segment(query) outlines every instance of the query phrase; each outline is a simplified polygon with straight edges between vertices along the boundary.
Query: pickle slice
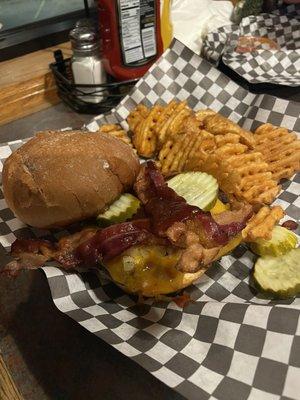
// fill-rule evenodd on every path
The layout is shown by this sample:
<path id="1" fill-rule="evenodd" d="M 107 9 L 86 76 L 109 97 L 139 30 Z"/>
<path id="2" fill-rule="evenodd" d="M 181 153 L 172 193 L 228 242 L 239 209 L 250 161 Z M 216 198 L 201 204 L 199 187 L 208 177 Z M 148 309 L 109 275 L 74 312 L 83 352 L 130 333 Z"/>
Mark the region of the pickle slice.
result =
<path id="1" fill-rule="evenodd" d="M 182 173 L 172 178 L 167 182 L 168 186 L 174 190 L 177 194 L 181 196 L 186 200 L 188 204 L 196 206 L 205 211 L 212 209 L 216 202 L 218 197 L 218 184 L 216 179 L 212 176 L 206 173 L 200 172 L 185 172 L 187 173 Z"/>
<path id="2" fill-rule="evenodd" d="M 256 263 L 254 269 L 254 278 L 259 287 L 266 292 L 271 293 L 277 297 L 283 298 L 292 297 L 300 293 L 300 248 L 296 248 L 281 256 L 277 257 L 268 256 L 259 258 Z"/>
<path id="3" fill-rule="evenodd" d="M 136 213 L 140 206 L 140 201 L 134 196 L 128 193 L 126 193 L 122 195 L 121 194 L 120 198 L 110 205 L 108 209 L 97 217 L 97 223 L 101 226 L 107 226 L 112 224 L 124 222 L 132 217 Z"/>
<path id="4" fill-rule="evenodd" d="M 266 255 L 274 256 L 278 256 L 282 255 L 286 253 L 297 246 L 297 241 L 298 243 L 297 237 L 294 233 L 287 229 L 281 226 L 274 226 L 272 233 L 272 237 L 270 240 L 258 239 L 250 244 L 250 247 L 253 252 L 261 256 L 268 256 Z"/>

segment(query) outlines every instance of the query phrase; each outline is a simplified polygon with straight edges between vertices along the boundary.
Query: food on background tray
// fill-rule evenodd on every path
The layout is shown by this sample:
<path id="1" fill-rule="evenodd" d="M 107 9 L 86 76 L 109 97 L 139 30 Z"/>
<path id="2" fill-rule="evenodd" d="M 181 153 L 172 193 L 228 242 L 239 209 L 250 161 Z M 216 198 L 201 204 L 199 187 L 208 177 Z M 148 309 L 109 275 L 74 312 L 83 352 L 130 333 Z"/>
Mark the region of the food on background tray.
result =
<path id="1" fill-rule="evenodd" d="M 240 23 L 241 20 L 246 17 L 252 15 L 257 15 L 261 13 L 263 8 L 263 4 L 265 7 L 264 0 L 233 0 L 234 8 L 231 18 L 234 23 Z"/>
<path id="2" fill-rule="evenodd" d="M 236 52 L 241 53 L 245 53 L 254 52 L 258 50 L 280 50 L 280 46 L 273 40 L 266 37 L 254 36 L 239 36 L 236 48 Z"/>
<path id="3" fill-rule="evenodd" d="M 49 131 L 38 134 L 13 153 L 5 162 L 3 170 L 3 190 L 7 204 L 21 221 L 29 225 L 43 228 L 57 226 L 65 226 L 74 222 L 98 215 L 108 205 L 118 198 L 120 194 L 131 188 L 136 178 L 139 168 L 139 160 L 130 147 L 119 140 L 107 134 L 98 135 L 76 131 L 55 132 Z"/>
<path id="4" fill-rule="evenodd" d="M 12 247 L 12 254 L 15 260 L 2 271 L 13 275 L 23 268 L 38 268 L 49 260 L 55 260 L 66 270 L 98 269 L 101 262 L 114 281 L 126 291 L 145 296 L 157 296 L 174 292 L 188 286 L 202 275 L 213 261 L 230 252 L 242 242 L 248 243 L 259 255 L 279 255 L 297 245 L 297 237 L 285 229 L 277 226 L 284 213 L 280 206 L 268 207 L 280 190 L 275 146 L 270 141 L 274 138 L 281 145 L 286 156 L 279 164 L 289 178 L 299 167 L 299 141 L 287 130 L 264 123 L 254 134 L 242 129 L 238 125 L 210 109 L 194 111 L 184 102 L 173 101 L 166 106 L 156 105 L 150 109 L 141 104 L 129 114 L 127 121 L 132 134 L 132 143 L 129 136 L 119 125 L 103 125 L 96 134 L 83 134 L 113 143 L 105 153 L 115 156 L 115 143 L 126 148 L 128 152 L 120 153 L 126 168 L 131 170 L 130 183 L 108 201 L 96 213 L 95 208 L 86 216 L 98 216 L 98 224 L 107 228 L 90 227 L 53 243 L 42 240 L 17 240 Z M 80 164 L 80 173 L 87 178 L 99 165 L 96 154 L 92 152 L 94 162 L 85 170 L 85 159 Z M 98 176 L 99 193 L 112 191 L 109 182 L 104 183 Z M 138 155 L 154 159 L 139 166 L 132 147 L 136 147 Z M 76 196 L 83 200 L 90 186 L 87 182 Z M 81 158 L 81 153 L 72 151 L 73 143 L 68 146 L 70 154 Z M 222 203 L 222 190 L 230 202 Z M 290 142 L 296 150 L 296 156 L 290 153 Z M 61 191 L 69 190 L 68 184 L 64 184 Z M 123 167 L 116 174 L 125 173 Z M 107 168 L 111 172 L 111 159 Z M 268 153 L 267 147 L 271 149 L 272 157 Z M 77 220 L 87 217 L 82 214 Z M 115 161 L 114 167 L 121 164 Z M 96 143 L 89 139 L 91 145 Z M 127 160 L 129 153 L 131 162 Z M 50 225 L 58 225 L 52 221 Z"/>
<path id="5" fill-rule="evenodd" d="M 274 227 L 271 233 L 271 238 L 267 240 L 265 239 L 259 238 L 252 242 L 250 246 L 252 251 L 257 254 L 261 256 L 279 256 L 284 254 L 297 246 L 297 241 L 298 243 L 297 237 L 294 233 L 287 229 L 281 226 L 274 226 Z"/>
<path id="6" fill-rule="evenodd" d="M 255 264 L 253 277 L 261 290 L 281 298 L 292 297 L 300 293 L 300 248 L 296 248 L 278 257 L 267 256 L 259 258 Z"/>

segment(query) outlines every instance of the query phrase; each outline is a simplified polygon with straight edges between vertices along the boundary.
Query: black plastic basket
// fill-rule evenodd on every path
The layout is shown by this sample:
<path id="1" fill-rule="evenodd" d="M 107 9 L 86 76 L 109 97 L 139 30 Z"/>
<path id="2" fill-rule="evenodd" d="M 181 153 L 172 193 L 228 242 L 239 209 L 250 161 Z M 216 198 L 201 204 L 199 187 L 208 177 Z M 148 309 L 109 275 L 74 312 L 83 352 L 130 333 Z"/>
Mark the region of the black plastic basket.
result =
<path id="1" fill-rule="evenodd" d="M 95 114 L 99 114 L 107 112 L 119 103 L 122 98 L 125 97 L 137 81 L 137 79 L 125 81 L 117 82 L 109 75 L 107 83 L 99 85 L 79 85 L 74 83 L 73 80 L 71 68 L 71 58 L 63 59 L 61 51 L 60 50 L 54 53 L 56 62 L 50 64 L 50 68 L 53 72 L 58 90 L 58 94 L 61 99 L 73 109 L 77 112 L 82 113 Z M 84 96 L 95 96 L 100 94 L 103 96 L 103 100 L 98 103 L 93 103 L 84 101 Z M 85 93 L 83 89 L 89 88 L 89 93 Z"/>

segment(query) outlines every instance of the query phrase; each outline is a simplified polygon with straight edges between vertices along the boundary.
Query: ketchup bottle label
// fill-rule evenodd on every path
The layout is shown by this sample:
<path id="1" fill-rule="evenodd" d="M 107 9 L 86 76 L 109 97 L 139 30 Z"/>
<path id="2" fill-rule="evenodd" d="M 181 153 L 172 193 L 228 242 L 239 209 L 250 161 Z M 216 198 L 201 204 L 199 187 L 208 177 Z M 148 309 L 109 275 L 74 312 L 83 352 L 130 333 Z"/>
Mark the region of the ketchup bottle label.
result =
<path id="1" fill-rule="evenodd" d="M 157 55 L 156 28 L 156 1 L 152 0 L 118 0 L 117 3 L 119 20 L 120 32 L 119 30 L 123 64 L 129 66 L 138 66 L 147 63 L 149 60 Z"/>

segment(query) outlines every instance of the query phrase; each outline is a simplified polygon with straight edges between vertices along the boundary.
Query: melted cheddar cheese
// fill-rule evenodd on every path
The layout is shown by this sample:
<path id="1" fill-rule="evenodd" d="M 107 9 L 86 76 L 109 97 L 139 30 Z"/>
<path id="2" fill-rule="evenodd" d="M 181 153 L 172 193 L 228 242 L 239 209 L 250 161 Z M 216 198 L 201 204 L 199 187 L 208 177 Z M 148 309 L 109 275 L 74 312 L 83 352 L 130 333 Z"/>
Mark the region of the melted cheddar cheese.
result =
<path id="1" fill-rule="evenodd" d="M 106 267 L 114 281 L 122 287 L 125 291 L 135 294 L 141 294 L 147 297 L 152 297 L 160 295 L 167 294 L 177 291 L 189 285 L 203 273 L 203 270 L 195 273 L 182 273 L 175 268 L 180 256 L 181 251 L 173 248 L 169 248 L 162 246 L 142 245 L 133 247 L 120 255 L 106 263 Z M 241 234 L 234 238 L 226 245 L 221 248 L 216 259 L 218 259 L 232 251 L 235 247 L 239 245 L 242 239 Z"/>
<path id="2" fill-rule="evenodd" d="M 154 296 L 173 292 L 184 286 L 183 285 L 185 274 L 179 271 L 175 268 L 180 256 L 180 251 L 172 248 L 168 248 L 163 246 L 144 245 L 134 247 L 126 251 L 121 255 L 106 263 L 106 267 L 114 281 L 124 287 L 125 290 L 131 293 L 141 293 L 145 296 Z M 124 259 L 132 259 L 132 269 L 124 268 Z"/>
<path id="3" fill-rule="evenodd" d="M 230 208 L 229 204 L 225 204 L 218 199 L 217 199 L 215 204 L 211 210 L 210 211 L 211 214 L 218 214 L 224 211 L 226 211 L 230 209 Z"/>

